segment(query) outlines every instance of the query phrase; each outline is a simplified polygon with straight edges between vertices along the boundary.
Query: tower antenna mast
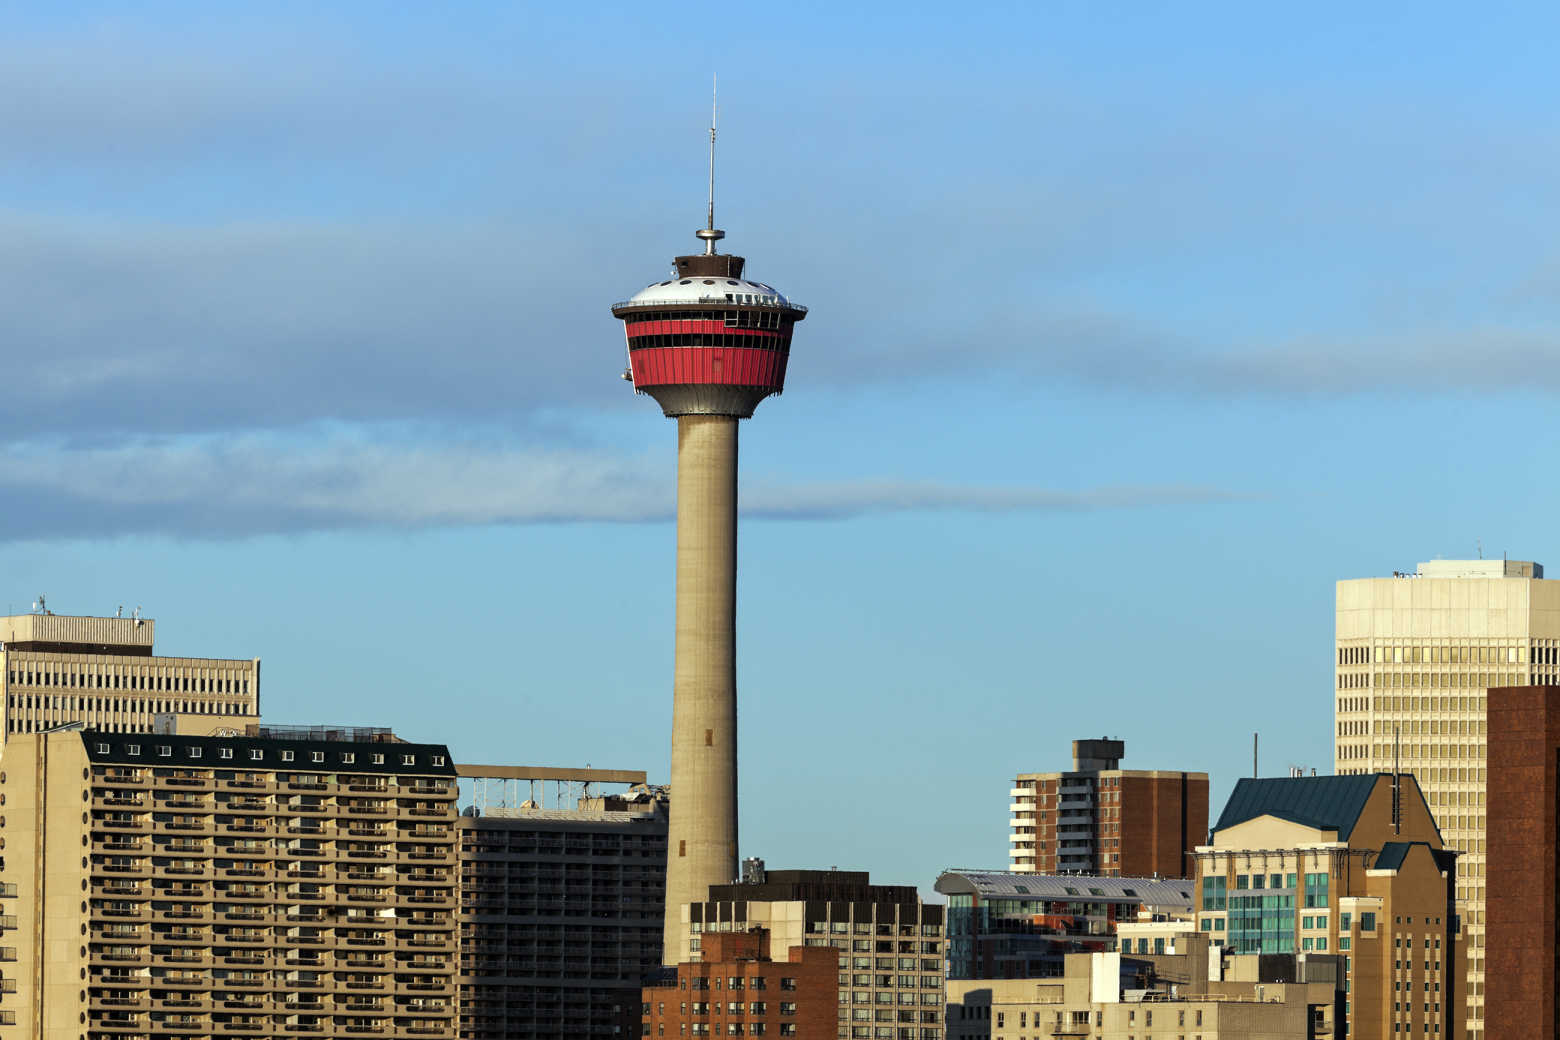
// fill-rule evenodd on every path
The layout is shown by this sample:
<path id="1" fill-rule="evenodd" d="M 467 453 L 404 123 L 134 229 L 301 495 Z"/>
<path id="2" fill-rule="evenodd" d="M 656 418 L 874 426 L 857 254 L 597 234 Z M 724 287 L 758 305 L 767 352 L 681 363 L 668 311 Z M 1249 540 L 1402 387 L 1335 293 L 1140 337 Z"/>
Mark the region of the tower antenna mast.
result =
<path id="1" fill-rule="evenodd" d="M 715 228 L 714 221 L 715 151 L 718 108 L 718 79 L 712 75 L 712 108 L 711 125 L 709 129 L 709 161 L 707 226 L 696 233 L 699 238 L 705 241 L 705 255 L 715 255 L 715 242 L 724 237 L 724 232 Z"/>

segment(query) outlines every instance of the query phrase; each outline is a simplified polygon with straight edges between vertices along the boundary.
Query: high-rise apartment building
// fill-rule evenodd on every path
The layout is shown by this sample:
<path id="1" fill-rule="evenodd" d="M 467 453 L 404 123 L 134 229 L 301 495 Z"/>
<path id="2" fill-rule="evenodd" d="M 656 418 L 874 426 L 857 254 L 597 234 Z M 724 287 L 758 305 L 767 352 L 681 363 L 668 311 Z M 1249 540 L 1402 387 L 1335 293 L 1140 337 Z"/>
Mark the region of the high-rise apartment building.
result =
<path id="1" fill-rule="evenodd" d="M 771 959 L 769 932 L 761 927 L 747 931 L 705 934 L 700 961 L 684 961 L 643 988 L 640 1035 L 655 1038 L 709 1036 L 824 1038 L 834 1031 L 838 1004 L 837 972 L 844 957 L 833 946 L 791 946 L 783 960 Z"/>
<path id="2" fill-rule="evenodd" d="M 1208 816 L 1208 777 L 1206 773 L 1120 769 L 1125 744 L 1120 740 L 1103 739 L 1072 741 L 1073 770 L 1061 772 L 1019 774 L 1010 793 L 1010 866 L 1013 871 L 1040 873 L 1075 872 L 1108 876 L 1144 876 L 1185 877 L 1189 871 L 1189 853 L 1205 839 Z"/>
<path id="3" fill-rule="evenodd" d="M 1 913 L 14 928 L 0 957 L 0 1040 L 198 1037 L 456 1037 L 456 929 L 455 768 L 443 746 L 396 742 L 383 731 L 348 732 L 349 739 L 315 740 L 307 729 L 250 737 L 130 734 L 77 729 L 12 735 L 0 764 Z"/>
<path id="4" fill-rule="evenodd" d="M 1560 1036 L 1556 1004 L 1560 997 L 1560 929 L 1557 925 L 1557 904 L 1560 900 L 1560 865 L 1556 821 L 1560 819 L 1560 685 L 1491 689 L 1488 710 L 1488 834 L 1489 892 L 1486 905 L 1488 946 L 1487 1006 L 1500 1009 L 1500 1027 L 1506 1036 L 1544 1038 Z"/>
<path id="5" fill-rule="evenodd" d="M 1485 966 L 1487 706 L 1489 688 L 1560 682 L 1560 581 L 1544 580 L 1540 563 L 1502 560 L 1439 560 L 1419 564 L 1416 573 L 1337 582 L 1336 602 L 1335 693 L 1335 770 L 1340 774 L 1368 774 L 1400 768 L 1416 775 L 1449 847 L 1461 852 L 1457 898 L 1467 944 L 1467 1038 L 1483 1040 Z"/>
<path id="6" fill-rule="evenodd" d="M 661 966 L 668 800 L 664 788 L 646 787 L 643 771 L 457 765 L 460 776 L 477 785 L 559 784 L 632 784 L 628 793 L 583 796 L 570 808 L 546 808 L 533 799 L 477 797 L 458 822 L 460 878 L 460 1033 L 462 1040 L 541 1040 L 622 1036 L 624 1028 L 637 1027 L 641 980 Z"/>
<path id="7" fill-rule="evenodd" d="M 1429 808 L 1412 775 L 1360 775 L 1239 780 L 1213 829 L 1210 844 L 1198 849 L 1195 888 L 1198 930 L 1234 953 L 1341 958 L 1342 1027 L 1336 1035 L 1366 1038 L 1456 1036 L 1462 1027 L 1464 966 L 1454 898 L 1458 854 L 1444 847 Z"/>
<path id="8" fill-rule="evenodd" d="M 740 883 L 711 886 L 709 901 L 683 905 L 679 910 L 677 963 L 699 959 L 706 935 L 766 928 L 775 949 L 831 945 L 840 952 L 837 1037 L 843 1040 L 942 1040 L 944 965 L 944 906 L 923 904 L 914 885 L 873 885 L 865 871 L 766 871 L 761 861 L 747 859 Z"/>
<path id="9" fill-rule="evenodd" d="M 0 617 L 0 682 L 4 682 L 5 737 L 78 722 L 100 731 L 115 733 L 151 732 L 160 716 L 172 716 L 178 732 L 197 733 L 240 730 L 258 720 L 260 661 L 153 656 L 154 621 L 137 617 L 75 617 L 38 613 Z"/>

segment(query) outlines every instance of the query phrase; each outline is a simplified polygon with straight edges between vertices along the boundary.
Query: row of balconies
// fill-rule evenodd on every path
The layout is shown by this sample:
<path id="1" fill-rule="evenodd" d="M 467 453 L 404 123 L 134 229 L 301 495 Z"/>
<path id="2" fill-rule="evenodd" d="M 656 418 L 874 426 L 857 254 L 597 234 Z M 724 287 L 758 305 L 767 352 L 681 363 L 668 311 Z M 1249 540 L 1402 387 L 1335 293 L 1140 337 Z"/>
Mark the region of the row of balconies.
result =
<path id="1" fill-rule="evenodd" d="M 407 990 L 385 986 L 379 994 L 325 991 L 289 981 L 285 992 L 282 987 L 232 996 L 181 991 L 176 995 L 157 996 L 131 990 L 93 991 L 89 997 L 89 1006 L 138 1010 L 189 1010 L 208 1011 L 229 1001 L 236 1001 L 246 1008 L 262 1009 L 268 1007 L 289 1008 L 304 1004 L 342 1011 L 372 1002 L 374 1007 L 394 1009 L 398 1014 L 430 1014 L 430 1000 L 446 1007 L 454 991 L 454 985 Z M 277 992 L 277 998 L 268 999 L 261 992 Z M 310 992 L 293 992 L 306 988 Z"/>

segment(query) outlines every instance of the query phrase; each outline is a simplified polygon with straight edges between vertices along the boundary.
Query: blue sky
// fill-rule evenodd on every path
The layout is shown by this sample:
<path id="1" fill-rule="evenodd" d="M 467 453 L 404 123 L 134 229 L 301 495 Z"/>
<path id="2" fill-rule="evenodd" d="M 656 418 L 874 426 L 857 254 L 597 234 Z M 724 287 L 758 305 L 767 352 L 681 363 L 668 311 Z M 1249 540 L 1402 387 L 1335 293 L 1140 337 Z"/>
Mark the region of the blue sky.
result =
<path id="1" fill-rule="evenodd" d="M 1107 11 L 1099 5 L 796 5 L 771 11 L 716 5 L 409 8 L 343 5 L 57 5 L 0 13 L 0 293 L 6 431 L 0 447 L 0 569 L 14 610 L 44 591 L 60 613 L 139 605 L 158 620 L 161 652 L 263 658 L 265 713 L 273 721 L 385 724 L 478 761 L 666 769 L 670 712 L 674 428 L 621 383 L 622 337 L 607 309 L 699 246 L 709 74 L 721 74 L 720 224 L 752 272 L 813 308 L 796 338 L 786 392 L 743 428 L 740 631 L 745 851 L 781 864 L 853 866 L 926 886 L 942 867 L 1006 862 L 1006 788 L 1013 773 L 1063 766 L 1072 737 L 1121 735 L 1132 767 L 1207 769 L 1218 809 L 1261 731 L 1266 767 L 1330 766 L 1332 582 L 1476 551 L 1555 561 L 1555 398 L 1560 389 L 1560 131 L 1553 105 L 1552 8 L 1311 5 L 1301 15 L 1226 4 Z"/>

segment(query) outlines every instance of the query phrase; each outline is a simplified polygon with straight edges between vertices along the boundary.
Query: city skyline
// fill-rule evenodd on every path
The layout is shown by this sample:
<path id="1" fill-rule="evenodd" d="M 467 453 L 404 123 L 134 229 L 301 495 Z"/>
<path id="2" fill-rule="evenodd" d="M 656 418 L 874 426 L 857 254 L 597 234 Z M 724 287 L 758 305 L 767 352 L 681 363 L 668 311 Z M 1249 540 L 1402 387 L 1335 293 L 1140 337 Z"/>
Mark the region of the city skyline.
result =
<path id="1" fill-rule="evenodd" d="M 1016 773 L 1064 768 L 1049 732 L 1126 738 L 1136 767 L 1206 769 L 1215 806 L 1250 768 L 1250 732 L 1262 732 L 1264 775 L 1329 764 L 1332 583 L 1449 555 L 1552 560 L 1551 491 L 1532 479 L 1552 453 L 1557 269 L 1546 199 L 1557 174 L 1539 23 L 1377 13 L 1294 25 L 1254 15 L 1108 21 L 1078 11 L 993 13 L 965 24 L 911 7 L 787 18 L 796 46 L 782 63 L 722 72 L 722 219 L 755 269 L 814 308 L 793 390 L 745 443 L 740 620 L 745 854 L 786 866 L 846 865 L 926 887 L 944 866 L 1006 864 L 1003 791 Z M 667 777 L 674 462 L 665 433 L 611 377 L 623 344 L 601 301 L 631 296 L 702 220 L 707 71 L 666 74 L 672 27 L 627 9 L 441 20 L 351 8 L 214 17 L 167 5 L 125 20 L 91 7 L 9 14 L 0 78 L 25 103 L 1 111 L 0 244 L 12 424 L 0 461 L 9 614 L 43 591 L 59 613 L 107 615 L 139 605 L 166 624 L 163 651 L 264 659 L 267 721 L 384 724 L 478 760 L 610 761 Z M 750 26 L 714 22 L 676 29 L 731 54 Z M 808 719 L 826 711 L 846 734 L 821 741 Z"/>

